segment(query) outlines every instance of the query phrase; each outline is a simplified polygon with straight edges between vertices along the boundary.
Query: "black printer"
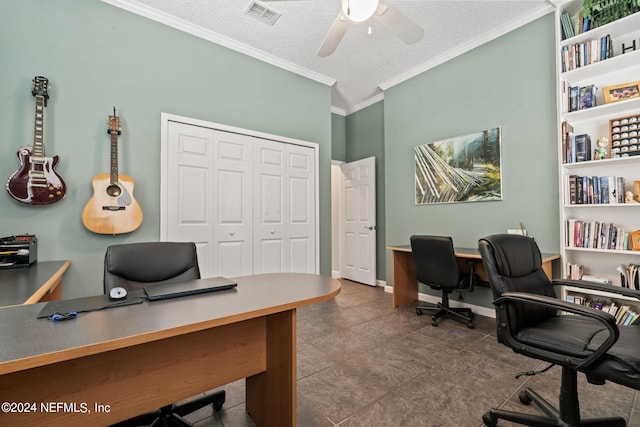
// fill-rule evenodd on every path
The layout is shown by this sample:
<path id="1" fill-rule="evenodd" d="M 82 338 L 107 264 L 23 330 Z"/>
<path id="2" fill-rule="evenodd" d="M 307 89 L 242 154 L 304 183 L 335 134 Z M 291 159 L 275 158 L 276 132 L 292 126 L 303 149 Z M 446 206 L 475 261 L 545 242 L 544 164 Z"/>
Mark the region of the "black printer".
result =
<path id="1" fill-rule="evenodd" d="M 0 238 L 0 268 L 10 268 L 27 267 L 37 261 L 37 239 L 35 235 L 27 234 L 22 235 L 8 236 L 9 237 Z"/>

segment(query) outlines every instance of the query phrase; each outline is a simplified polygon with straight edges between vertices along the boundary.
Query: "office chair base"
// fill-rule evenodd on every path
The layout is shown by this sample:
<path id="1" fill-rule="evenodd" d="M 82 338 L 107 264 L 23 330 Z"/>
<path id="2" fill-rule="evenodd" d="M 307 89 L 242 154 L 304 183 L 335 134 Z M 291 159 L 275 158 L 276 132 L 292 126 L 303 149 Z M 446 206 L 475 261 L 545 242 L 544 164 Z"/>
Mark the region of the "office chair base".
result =
<path id="1" fill-rule="evenodd" d="M 419 306 L 416 309 L 416 315 L 422 315 L 424 310 L 431 310 L 429 311 L 437 310 L 437 312 L 433 315 L 431 320 L 432 326 L 439 326 L 439 319 L 449 314 L 453 315 L 457 319 L 462 320 L 467 322 L 467 327 L 473 329 L 474 325 L 473 321 L 475 317 L 475 312 L 474 314 L 470 308 L 453 308 L 445 306 L 441 303 L 437 303 L 437 307 Z"/>
<path id="2" fill-rule="evenodd" d="M 534 403 L 546 415 L 534 415 L 498 409 L 493 409 L 483 415 L 482 420 L 486 427 L 497 427 L 499 419 L 533 427 L 626 427 L 626 421 L 620 417 L 611 417 L 581 420 L 579 419 L 579 409 L 569 402 L 570 410 L 565 412 L 577 411 L 578 415 L 574 414 L 568 415 L 575 421 L 564 421 L 560 411 L 559 411 L 533 390 L 529 388 L 525 388 L 518 396 L 521 403 L 527 405 Z"/>
<path id="3" fill-rule="evenodd" d="M 186 427 L 193 425 L 185 419 L 184 416 L 193 412 L 210 404 L 215 412 L 219 411 L 222 407 L 226 398 L 225 390 L 221 390 L 214 393 L 203 396 L 177 405 L 173 404 L 161 408 L 156 411 L 138 416 L 113 425 L 110 427 L 131 427 L 145 425 L 152 427 L 171 427 L 175 426 Z"/>

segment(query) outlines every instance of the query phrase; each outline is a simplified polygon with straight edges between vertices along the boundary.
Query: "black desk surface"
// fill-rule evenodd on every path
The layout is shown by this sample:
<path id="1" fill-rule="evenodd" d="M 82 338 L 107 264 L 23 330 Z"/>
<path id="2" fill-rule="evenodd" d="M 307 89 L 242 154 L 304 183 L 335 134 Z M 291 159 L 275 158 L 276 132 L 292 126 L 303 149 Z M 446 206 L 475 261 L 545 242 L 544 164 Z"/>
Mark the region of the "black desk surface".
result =
<path id="1" fill-rule="evenodd" d="M 45 318 L 37 318 L 45 303 L 5 307 L 0 310 L 0 374 L 12 372 L 156 340 L 174 335 L 197 331 L 289 310 L 331 298 L 340 292 L 340 284 L 337 280 L 318 275 L 297 273 L 275 273 L 234 278 L 239 286 L 232 290 L 151 302 L 86 313 L 80 313 L 76 319 L 59 322 L 53 322 Z"/>
<path id="2" fill-rule="evenodd" d="M 66 261 L 42 261 L 33 263 L 29 267 L 11 268 L 4 268 L 0 269 L 0 307 L 12 305 L 23 304 L 59 270 L 63 266 Z"/>

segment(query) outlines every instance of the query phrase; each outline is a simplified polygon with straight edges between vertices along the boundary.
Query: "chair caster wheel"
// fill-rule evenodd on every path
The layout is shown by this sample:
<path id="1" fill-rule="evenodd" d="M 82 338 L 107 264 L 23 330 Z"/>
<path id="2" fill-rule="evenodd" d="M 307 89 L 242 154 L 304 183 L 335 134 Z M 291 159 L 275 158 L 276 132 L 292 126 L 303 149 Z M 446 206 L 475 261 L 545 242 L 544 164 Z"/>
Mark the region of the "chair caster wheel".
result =
<path id="1" fill-rule="evenodd" d="M 493 416 L 489 411 L 482 416 L 483 423 L 488 427 L 495 427 L 497 424 L 497 417 Z"/>
<path id="2" fill-rule="evenodd" d="M 223 390 L 220 395 L 218 399 L 212 402 L 212 406 L 215 412 L 219 411 L 222 407 L 226 399 L 226 394 L 224 390 Z"/>
<path id="3" fill-rule="evenodd" d="M 529 396 L 525 391 L 521 391 L 518 395 L 518 397 L 521 403 L 528 406 L 529 405 L 532 403 L 532 399 Z"/>
<path id="4" fill-rule="evenodd" d="M 422 315 L 423 313 L 423 312 L 420 308 L 416 308 L 416 314 L 418 315 Z"/>
<path id="5" fill-rule="evenodd" d="M 470 319 L 467 323 L 468 328 L 470 329 L 474 329 L 473 319 Z"/>
<path id="6" fill-rule="evenodd" d="M 431 325 L 434 326 L 438 326 L 438 322 L 434 319 L 431 320 Z"/>

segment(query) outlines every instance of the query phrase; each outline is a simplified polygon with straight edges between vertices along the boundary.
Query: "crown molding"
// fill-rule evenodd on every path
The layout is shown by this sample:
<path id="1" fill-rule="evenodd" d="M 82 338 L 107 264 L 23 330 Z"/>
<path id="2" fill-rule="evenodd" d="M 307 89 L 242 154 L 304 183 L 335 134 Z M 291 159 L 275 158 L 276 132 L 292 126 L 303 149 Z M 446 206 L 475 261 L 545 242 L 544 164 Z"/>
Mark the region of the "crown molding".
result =
<path id="1" fill-rule="evenodd" d="M 155 9 L 139 3 L 133 0 L 101 0 L 103 2 L 152 20 L 214 43 L 262 61 L 277 67 L 294 73 L 310 79 L 328 86 L 332 86 L 336 83 L 335 79 L 329 77 L 281 59 L 273 55 L 234 40 L 217 33 Z"/>
<path id="2" fill-rule="evenodd" d="M 384 93 L 380 93 L 376 95 L 363 101 L 355 105 L 350 108 L 346 109 L 346 115 L 348 115 L 356 112 L 374 104 L 380 101 L 384 100 Z"/>
<path id="3" fill-rule="evenodd" d="M 346 116 L 346 110 L 344 109 L 332 106 L 331 109 L 331 113 L 337 114 L 342 116 Z"/>
<path id="4" fill-rule="evenodd" d="M 482 45 L 506 34 L 539 18 L 555 11 L 555 7 L 549 3 L 546 7 L 524 15 L 518 19 L 512 21 L 457 47 L 437 57 L 432 60 L 418 66 L 394 78 L 380 84 L 378 87 L 384 91 L 394 86 L 418 75 Z"/>

